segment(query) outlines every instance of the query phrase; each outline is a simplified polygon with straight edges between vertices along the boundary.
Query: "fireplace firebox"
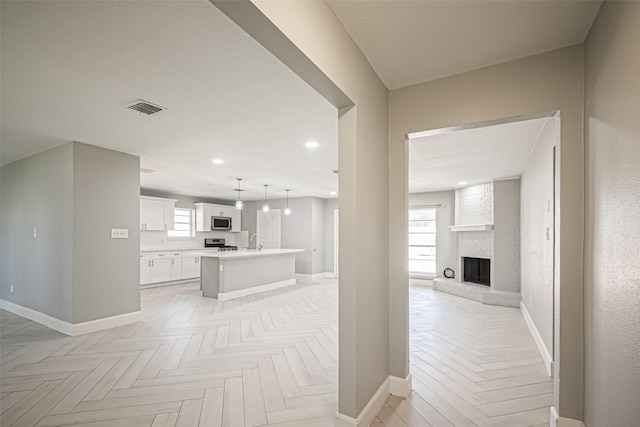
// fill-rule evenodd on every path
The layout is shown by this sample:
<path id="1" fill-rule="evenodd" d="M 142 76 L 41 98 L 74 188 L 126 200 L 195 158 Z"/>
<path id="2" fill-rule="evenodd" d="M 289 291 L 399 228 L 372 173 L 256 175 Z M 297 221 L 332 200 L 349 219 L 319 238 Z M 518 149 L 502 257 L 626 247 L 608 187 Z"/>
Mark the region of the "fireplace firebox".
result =
<path id="1" fill-rule="evenodd" d="M 490 286 L 490 259 L 463 257 L 463 281 L 489 286 Z"/>

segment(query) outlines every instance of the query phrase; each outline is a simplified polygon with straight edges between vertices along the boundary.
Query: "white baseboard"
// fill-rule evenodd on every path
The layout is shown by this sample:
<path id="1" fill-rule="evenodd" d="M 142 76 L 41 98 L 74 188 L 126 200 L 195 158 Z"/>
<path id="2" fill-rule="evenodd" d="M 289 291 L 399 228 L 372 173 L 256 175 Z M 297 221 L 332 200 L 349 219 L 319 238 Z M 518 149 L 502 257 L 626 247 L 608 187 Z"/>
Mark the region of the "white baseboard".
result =
<path id="1" fill-rule="evenodd" d="M 392 376 L 389 377 L 390 381 L 390 394 L 398 397 L 407 398 L 411 392 L 412 388 L 412 377 L 410 373 L 406 378 L 403 378 Z"/>
<path id="2" fill-rule="evenodd" d="M 532 335 L 542 357 L 546 367 L 549 376 L 554 377 L 554 363 L 551 355 L 545 344 L 530 315 L 526 307 L 521 300 L 520 305 L 521 312 L 526 323 Z"/>
<path id="3" fill-rule="evenodd" d="M 41 324 L 49 328 L 70 336 L 77 336 L 115 327 L 135 322 L 140 320 L 141 315 L 140 311 L 133 312 L 76 324 L 69 323 L 29 308 L 1 299 L 0 300 L 0 308 Z"/>
<path id="4" fill-rule="evenodd" d="M 369 427 L 372 422 L 382 408 L 390 393 L 390 376 L 381 385 L 379 388 L 356 419 L 339 413 L 336 414 L 336 427 Z"/>
<path id="5" fill-rule="evenodd" d="M 322 272 L 324 273 L 306 274 L 300 274 L 296 273 L 295 276 L 298 281 L 303 283 L 307 283 L 324 278 L 326 273 Z"/>
<path id="6" fill-rule="evenodd" d="M 563 417 L 559 416 L 556 409 L 552 406 L 550 409 L 550 427 L 585 427 L 584 423 L 581 421 Z"/>
<path id="7" fill-rule="evenodd" d="M 225 301 L 245 296 L 263 292 L 280 288 L 296 284 L 296 279 L 287 279 L 287 280 L 259 286 L 223 293 L 218 293 L 218 301 Z"/>
<path id="8" fill-rule="evenodd" d="M 325 278 L 335 278 L 337 277 L 335 272 L 325 272 L 323 273 Z"/>
<path id="9" fill-rule="evenodd" d="M 356 419 L 339 413 L 336 414 L 336 427 L 369 427 L 384 405 L 389 395 L 393 395 L 406 398 L 411 391 L 412 378 L 410 374 L 405 378 L 402 378 L 393 376 L 389 376 L 382 384 Z"/>

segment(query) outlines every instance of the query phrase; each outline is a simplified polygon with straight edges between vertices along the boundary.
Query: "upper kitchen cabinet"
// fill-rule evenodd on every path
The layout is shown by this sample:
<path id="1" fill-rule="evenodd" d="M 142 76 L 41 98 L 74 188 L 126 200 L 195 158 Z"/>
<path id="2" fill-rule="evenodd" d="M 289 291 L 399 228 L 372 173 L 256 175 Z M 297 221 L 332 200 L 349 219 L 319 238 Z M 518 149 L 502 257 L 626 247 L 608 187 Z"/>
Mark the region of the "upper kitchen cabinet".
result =
<path id="1" fill-rule="evenodd" d="M 174 230 L 174 212 L 176 200 L 146 196 L 140 196 L 140 230 L 151 231 L 157 231 Z"/>
<path id="2" fill-rule="evenodd" d="M 231 229 L 227 231 L 236 232 L 241 232 L 241 211 L 236 209 L 234 206 L 203 203 L 195 203 L 196 211 L 196 231 L 212 231 L 211 222 L 212 224 L 211 217 L 218 217 L 231 218 Z"/>

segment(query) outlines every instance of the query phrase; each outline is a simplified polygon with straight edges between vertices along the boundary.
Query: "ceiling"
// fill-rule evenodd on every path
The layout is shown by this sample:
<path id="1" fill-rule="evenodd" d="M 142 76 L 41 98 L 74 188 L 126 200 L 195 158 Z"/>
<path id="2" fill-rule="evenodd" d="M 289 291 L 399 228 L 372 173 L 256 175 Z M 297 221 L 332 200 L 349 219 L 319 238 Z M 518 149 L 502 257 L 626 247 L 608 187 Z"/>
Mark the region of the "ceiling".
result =
<path id="1" fill-rule="evenodd" d="M 141 187 L 186 195 L 235 199 L 236 178 L 243 178 L 243 200 L 260 199 L 264 196 L 263 184 L 269 184 L 269 197 L 284 197 L 284 189 L 291 189 L 291 197 L 312 196 L 327 198 L 338 188 L 337 112 L 335 108 L 206 0 L 159 2 L 1 2 L 2 165 L 70 141 L 78 141 L 141 156 L 141 167 L 155 172 L 141 175 Z M 330 1 L 330 5 L 389 89 L 396 88 L 582 42 L 602 2 L 542 1 L 352 1 Z M 451 147 L 465 145 L 476 160 L 496 147 L 498 157 L 514 151 L 514 159 L 503 162 L 514 169 L 500 171 L 499 176 L 519 175 L 523 158 L 517 147 L 526 151 L 537 125 L 529 123 L 515 133 L 505 135 L 501 147 L 498 135 L 480 135 L 466 141 L 466 132 L 491 132 L 485 128 L 441 136 L 455 141 L 424 140 L 431 146 L 426 154 L 415 148 L 412 158 L 412 192 L 449 188 L 463 178 L 455 171 L 456 160 L 446 159 Z M 139 98 L 164 107 L 166 111 L 147 117 L 123 107 Z M 468 181 L 491 179 L 468 165 L 459 170 L 469 173 Z M 311 139 L 320 145 L 313 151 L 303 145 Z M 224 165 L 212 165 L 212 158 L 223 158 Z"/>
<path id="2" fill-rule="evenodd" d="M 519 177 L 524 170 L 528 159 L 548 118 L 538 118 L 529 120 L 475 128 L 409 139 L 409 193 L 415 193 L 448 190 L 474 184 L 508 178 Z M 462 180 L 467 184 L 459 184 Z"/>
<path id="3" fill-rule="evenodd" d="M 141 187 L 194 196 L 234 199 L 238 178 L 243 178 L 244 199 L 261 199 L 264 195 L 264 184 L 269 184 L 269 197 L 284 197 L 286 189 L 291 189 L 291 197 L 312 196 L 327 198 L 337 189 L 337 110 L 210 3 L 203 1 L 146 2 L 2 2 L 1 26 L 2 52 L 2 165 L 70 141 L 77 141 L 141 156 L 141 168 L 155 170 L 150 174 L 141 174 Z M 167 109 L 154 115 L 146 116 L 122 107 L 140 98 Z M 311 139 L 318 142 L 319 148 L 310 151 L 304 144 Z M 222 158 L 225 163 L 219 166 L 212 164 L 212 158 Z"/>
<path id="4" fill-rule="evenodd" d="M 391 90 L 537 54 L 582 43 L 585 39 L 603 1 L 584 0 L 580 1 L 543 0 L 529 1 L 411 1 L 395 0 L 379 1 L 354 1 L 330 0 L 329 4 L 340 21 L 367 58 L 385 85 Z"/>

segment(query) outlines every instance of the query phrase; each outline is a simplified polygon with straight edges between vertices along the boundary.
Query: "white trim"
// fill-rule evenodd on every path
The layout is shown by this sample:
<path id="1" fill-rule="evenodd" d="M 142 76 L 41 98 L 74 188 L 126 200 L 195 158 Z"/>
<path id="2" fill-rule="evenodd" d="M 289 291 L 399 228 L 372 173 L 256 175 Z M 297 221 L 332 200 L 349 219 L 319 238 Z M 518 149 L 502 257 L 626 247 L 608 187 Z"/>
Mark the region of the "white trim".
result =
<path id="1" fill-rule="evenodd" d="M 410 373 L 406 378 L 397 377 L 393 376 L 389 376 L 390 382 L 390 394 L 396 396 L 404 398 L 408 397 L 412 390 L 412 377 Z"/>
<path id="2" fill-rule="evenodd" d="M 200 281 L 200 277 L 189 278 L 165 282 L 161 282 L 146 284 L 141 284 L 140 287 L 141 290 L 160 287 L 166 286 L 170 286 L 186 284 Z"/>
<path id="3" fill-rule="evenodd" d="M 98 319 L 73 325 L 73 336 L 81 335 L 128 324 L 141 320 L 142 316 L 141 310 L 101 319 Z"/>
<path id="4" fill-rule="evenodd" d="M 535 341 L 545 364 L 549 376 L 554 377 L 554 364 L 550 353 L 546 346 L 529 313 L 526 307 L 521 300 L 520 305 L 521 312 L 526 323 Z"/>
<path id="5" fill-rule="evenodd" d="M 554 406 L 550 406 L 550 427 L 585 427 L 584 423 L 581 421 L 573 419 L 563 417 L 559 417 L 558 413 Z"/>
<path id="6" fill-rule="evenodd" d="M 325 278 L 335 278 L 337 277 L 335 273 L 336 272 L 325 272 L 323 273 Z"/>
<path id="7" fill-rule="evenodd" d="M 454 232 L 473 231 L 486 231 L 494 229 L 494 224 L 472 224 L 470 225 L 457 225 L 449 226 L 450 231 Z"/>
<path id="8" fill-rule="evenodd" d="M 217 299 L 220 301 L 225 301 L 245 296 L 263 292 L 280 288 L 292 285 L 297 283 L 295 279 L 286 279 L 288 280 L 281 281 L 259 286 L 223 293 L 219 291 Z"/>
<path id="9" fill-rule="evenodd" d="M 384 405 L 390 393 L 390 377 L 387 377 L 356 419 L 342 414 L 338 412 L 336 415 L 336 427 L 369 427 L 372 422 Z"/>
<path id="10" fill-rule="evenodd" d="M 140 311 L 133 312 L 76 324 L 69 323 L 29 308 L 1 299 L 0 300 L 0 308 L 41 324 L 49 328 L 70 336 L 76 336 L 111 328 L 135 322 L 140 320 L 141 315 Z"/>
<path id="11" fill-rule="evenodd" d="M 300 274 L 296 273 L 295 276 L 298 281 L 306 283 L 325 277 L 326 273 L 322 272 L 324 273 L 306 274 Z M 330 273 L 328 274 L 332 274 L 334 273 Z"/>

